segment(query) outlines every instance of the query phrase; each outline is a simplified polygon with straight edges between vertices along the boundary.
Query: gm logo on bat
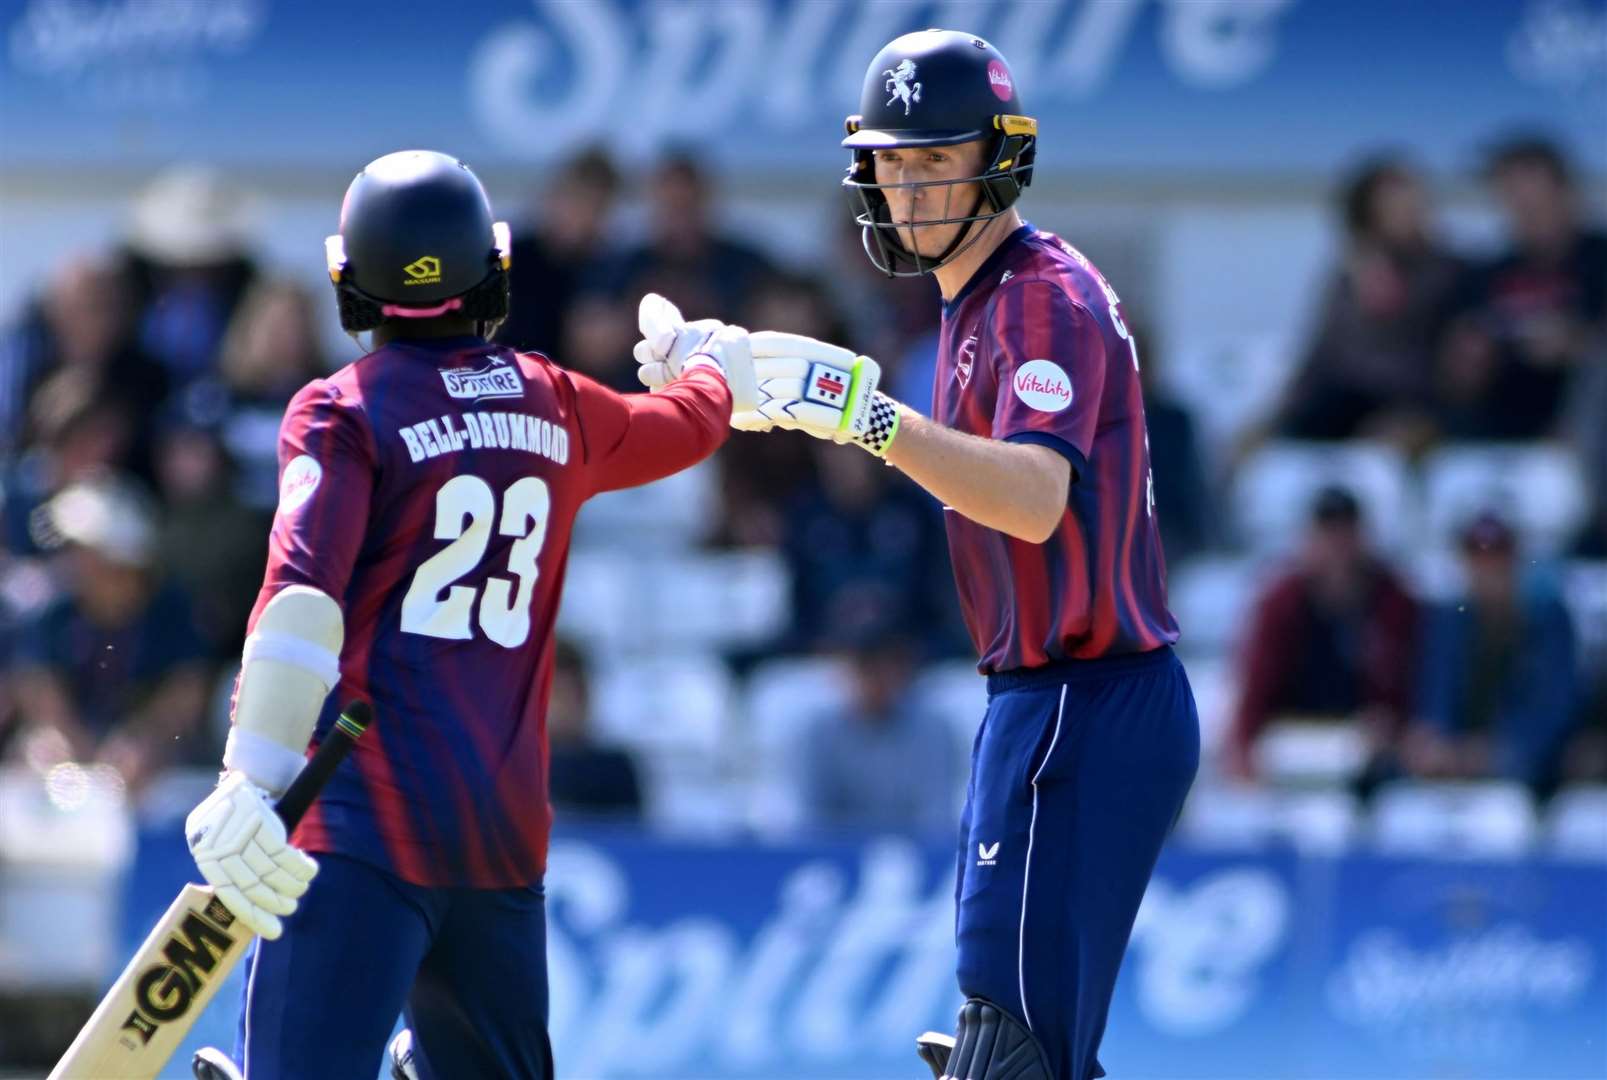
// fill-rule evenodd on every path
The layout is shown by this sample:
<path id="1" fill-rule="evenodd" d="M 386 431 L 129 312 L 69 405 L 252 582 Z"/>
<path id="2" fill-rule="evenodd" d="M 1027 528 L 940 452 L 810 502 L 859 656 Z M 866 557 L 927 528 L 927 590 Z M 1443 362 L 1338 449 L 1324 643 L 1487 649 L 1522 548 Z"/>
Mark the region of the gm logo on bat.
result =
<path id="1" fill-rule="evenodd" d="M 163 953 L 166 962 L 152 965 L 141 972 L 135 986 L 136 1010 L 122 1023 L 120 1041 L 133 1050 L 149 1043 L 160 1025 L 184 1016 L 222 957 L 239 944 L 240 940 L 228 932 L 235 918 L 218 898 L 212 897 L 202 913 L 191 911 L 164 944 Z"/>

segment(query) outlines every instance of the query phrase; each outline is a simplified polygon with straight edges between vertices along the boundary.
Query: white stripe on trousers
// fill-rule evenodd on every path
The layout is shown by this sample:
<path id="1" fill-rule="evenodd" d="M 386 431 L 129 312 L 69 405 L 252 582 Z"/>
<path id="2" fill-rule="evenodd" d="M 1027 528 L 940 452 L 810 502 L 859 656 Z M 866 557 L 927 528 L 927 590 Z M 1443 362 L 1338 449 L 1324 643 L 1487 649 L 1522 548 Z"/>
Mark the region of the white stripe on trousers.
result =
<path id="1" fill-rule="evenodd" d="M 1061 732 L 1067 693 L 1070 685 L 1063 685 L 1059 703 L 1053 736 L 1045 757 L 1031 779 L 1033 791 L 1033 807 L 1029 827 L 1029 837 L 1024 870 L 1018 949 L 1018 980 L 1023 1018 L 1030 1032 L 1033 1028 L 1028 1007 L 1024 972 L 1027 901 L 1033 843 L 1038 807 L 1038 782 L 1053 753 Z"/>
<path id="2" fill-rule="evenodd" d="M 244 1034 L 242 1045 L 242 1059 L 240 1063 L 243 1077 L 249 1080 L 250 1069 L 251 1021 L 252 1003 L 254 995 L 255 981 L 260 962 L 262 942 L 259 937 L 251 959 L 250 972 L 248 976 L 243 1024 Z"/>

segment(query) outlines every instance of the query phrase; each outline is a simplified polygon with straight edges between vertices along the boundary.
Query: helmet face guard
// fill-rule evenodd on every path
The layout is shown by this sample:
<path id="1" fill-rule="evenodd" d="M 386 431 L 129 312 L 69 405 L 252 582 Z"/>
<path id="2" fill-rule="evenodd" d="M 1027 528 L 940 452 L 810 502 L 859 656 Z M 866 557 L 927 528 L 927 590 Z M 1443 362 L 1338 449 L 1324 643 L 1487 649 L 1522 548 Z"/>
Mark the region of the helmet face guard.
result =
<path id="1" fill-rule="evenodd" d="M 849 196 L 855 222 L 861 227 L 863 248 L 874 266 L 889 277 L 913 277 L 931 273 L 960 255 L 980 238 L 986 223 L 1006 212 L 1018 199 L 1022 189 L 1030 183 L 1034 157 L 1036 123 L 1030 117 L 995 116 L 996 132 L 989 162 L 980 174 L 951 180 L 876 183 L 874 155 L 877 149 L 953 145 L 985 137 L 979 130 L 936 140 L 887 141 L 883 146 L 853 148 L 853 160 L 842 183 Z M 944 203 L 941 216 L 915 221 L 895 221 L 885 192 L 895 190 L 906 191 L 943 188 Z M 935 255 L 924 255 L 905 241 L 918 229 L 961 225 L 945 249 Z M 979 191 L 971 206 L 955 214 L 954 188 L 967 184 L 979 184 Z M 849 119 L 850 136 L 855 135 L 854 118 Z"/>
<path id="2" fill-rule="evenodd" d="M 867 67 L 857 114 L 846 119 L 847 136 L 841 144 L 853 154 L 844 182 L 867 255 L 878 269 L 892 278 L 929 274 L 961 255 L 984 234 L 988 222 L 1010 210 L 1032 178 L 1038 123 L 1026 114 L 1006 59 L 986 40 L 963 31 L 932 29 L 901 35 L 882 48 Z M 952 146 L 981 141 L 985 165 L 976 175 L 950 180 L 877 183 L 874 154 L 880 150 Z M 922 195 L 924 215 L 941 208 L 941 215 L 913 221 L 894 221 L 888 194 L 897 191 L 900 196 Z M 954 235 L 937 254 L 922 254 L 915 229 L 953 230 Z M 956 205 L 955 185 L 977 184 L 977 193 L 962 196 L 970 205 Z M 925 192 L 916 189 L 940 187 L 947 190 Z"/>

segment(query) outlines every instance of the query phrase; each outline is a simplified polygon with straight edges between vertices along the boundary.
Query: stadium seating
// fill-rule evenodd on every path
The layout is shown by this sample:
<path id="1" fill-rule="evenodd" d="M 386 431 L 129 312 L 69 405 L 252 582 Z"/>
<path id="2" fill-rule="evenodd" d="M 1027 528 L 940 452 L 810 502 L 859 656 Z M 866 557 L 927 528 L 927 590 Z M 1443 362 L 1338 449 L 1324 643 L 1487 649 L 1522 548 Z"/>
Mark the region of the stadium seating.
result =
<path id="1" fill-rule="evenodd" d="M 1454 547 L 1456 533 L 1467 520 L 1483 510 L 1495 510 L 1512 519 L 1526 553 L 1543 555 L 1556 555 L 1580 528 L 1589 510 L 1589 490 L 1578 458 L 1564 447 L 1545 444 L 1462 444 L 1442 447 L 1431 452 L 1423 463 L 1424 518 L 1429 542 L 1443 548 Z"/>
<path id="2" fill-rule="evenodd" d="M 1270 724 L 1255 742 L 1257 774 L 1269 783 L 1288 786 L 1307 785 L 1341 785 L 1362 770 L 1369 753 L 1364 733 L 1353 723 L 1320 723 L 1283 721 Z"/>
<path id="3" fill-rule="evenodd" d="M 1245 785 L 1198 783 L 1186 804 L 1178 829 L 1183 838 L 1202 846 L 1234 848 L 1288 845 L 1307 854 L 1329 854 L 1343 851 L 1357 834 L 1360 820 L 1357 803 L 1349 793 L 1337 789 L 1290 791 Z"/>
<path id="4" fill-rule="evenodd" d="M 719 518 L 719 479 L 716 465 L 708 462 L 639 488 L 603 493 L 587 501 L 576 518 L 574 537 L 575 549 L 612 548 L 660 553 L 691 549 L 706 534 L 711 523 Z"/>
<path id="5" fill-rule="evenodd" d="M 97 984 L 115 967 L 121 899 L 117 884 L 134 853 L 134 824 L 125 804 L 123 782 L 109 767 L 62 763 L 42 775 L 24 767 L 0 767 L 0 947 L 0 990 L 24 983 L 34 991 Z"/>
<path id="6" fill-rule="evenodd" d="M 1326 485 L 1340 485 L 1353 492 L 1362 504 L 1368 532 L 1386 553 L 1398 553 L 1406 549 L 1414 538 L 1413 485 L 1406 458 L 1391 446 L 1362 442 L 1327 444 L 1281 441 L 1264 444 L 1243 463 L 1233 483 L 1229 499 L 1245 545 L 1259 560 L 1286 552 L 1294 546 L 1308 522 L 1313 494 Z"/>
<path id="7" fill-rule="evenodd" d="M 1544 849 L 1551 854 L 1566 857 L 1607 861 L 1607 785 L 1567 788 L 1554 796 L 1548 807 L 1543 827 Z"/>
<path id="8" fill-rule="evenodd" d="M 711 654 L 665 650 L 612 659 L 600 664 L 593 672 L 593 708 L 598 735 L 644 751 L 670 751 L 719 756 L 728 747 L 736 693 L 726 665 Z"/>
<path id="9" fill-rule="evenodd" d="M 750 672 L 743 701 L 744 728 L 740 735 L 739 756 L 749 762 L 747 821 L 762 833 L 779 834 L 796 825 L 801 817 L 796 776 L 788 761 L 789 751 L 813 717 L 843 705 L 847 700 L 850 673 L 845 661 L 829 657 L 785 657 L 761 663 Z"/>
<path id="10" fill-rule="evenodd" d="M 655 652 L 669 645 L 681 650 L 713 650 L 758 646 L 774 638 L 790 620 L 790 577 L 779 554 L 766 550 L 701 553 L 642 553 L 603 548 L 577 551 L 571 556 L 559 622 L 560 630 L 601 656 Z"/>
<path id="11" fill-rule="evenodd" d="M 1170 572 L 1168 578 L 1168 596 L 1171 608 L 1183 631 L 1178 646 L 1186 656 L 1217 655 L 1235 649 L 1242 639 L 1256 596 L 1256 588 L 1269 571 L 1268 567 L 1253 560 L 1230 556 L 1203 556 L 1188 561 Z"/>
<path id="12" fill-rule="evenodd" d="M 1497 781 L 1445 782 L 1435 783 L 1404 781 L 1383 786 L 1376 794 L 1367 836 L 1376 849 L 1392 854 L 1442 857 L 1517 857 L 1532 850 L 1538 833 L 1536 814 L 1528 791 L 1519 784 Z"/>

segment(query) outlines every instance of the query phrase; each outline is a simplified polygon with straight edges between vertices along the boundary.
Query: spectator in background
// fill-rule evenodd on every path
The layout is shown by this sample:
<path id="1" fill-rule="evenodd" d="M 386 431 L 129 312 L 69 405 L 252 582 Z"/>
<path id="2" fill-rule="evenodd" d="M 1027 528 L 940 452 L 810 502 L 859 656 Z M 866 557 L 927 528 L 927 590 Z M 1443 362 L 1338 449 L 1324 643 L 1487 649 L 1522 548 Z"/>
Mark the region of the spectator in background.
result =
<path id="1" fill-rule="evenodd" d="M 1561 748 L 1575 725 L 1579 694 L 1572 621 L 1558 593 L 1541 579 L 1520 580 L 1515 533 L 1500 516 L 1485 512 L 1463 530 L 1461 539 L 1467 594 L 1437 607 L 1428 622 L 1423 658 L 1419 720 L 1407 741 L 1407 764 L 1413 773 L 1428 777 L 1496 777 L 1524 782 L 1543 795 L 1555 781 Z"/>
<path id="2" fill-rule="evenodd" d="M 1587 366 L 1603 364 L 1607 338 L 1607 234 L 1585 226 L 1571 166 L 1559 148 L 1541 138 L 1519 138 L 1495 149 L 1485 174 L 1505 215 L 1511 246 L 1504 255 L 1470 272 L 1459 297 L 1458 314 L 1441 342 L 1439 371 L 1442 424 L 1451 437 L 1470 439 L 1522 439 L 1556 435 L 1570 388 Z"/>
<path id="3" fill-rule="evenodd" d="M 231 459 L 234 485 L 232 495 L 241 504 L 271 516 L 278 497 L 278 431 L 287 403 L 308 381 L 326 374 L 330 367 L 319 339 L 316 302 L 303 286 L 283 279 L 255 283 L 242 299 L 223 339 L 216 374 L 193 381 L 176 402 L 181 424 L 215 432 Z"/>
<path id="4" fill-rule="evenodd" d="M 676 303 L 689 318 L 744 309 L 755 285 L 773 271 L 771 261 L 755 247 L 719 233 L 709 210 L 716 193 L 696 151 L 684 150 L 664 154 L 647 180 L 648 238 L 645 244 L 626 256 L 618 273 L 629 299 L 650 291 L 661 293 Z"/>
<path id="5" fill-rule="evenodd" d="M 793 619 L 787 649 L 810 652 L 833 649 L 846 627 L 882 624 L 911 628 L 928 655 L 969 655 L 969 640 L 962 630 L 949 574 L 943 528 L 936 505 L 925 493 L 898 477 L 870 455 L 834 453 L 832 445 L 800 435 L 772 436 L 798 439 L 813 453 L 819 486 L 799 494 L 786 510 L 781 548 L 793 581 Z"/>
<path id="6" fill-rule="evenodd" d="M 714 458 L 721 475 L 723 520 L 712 541 L 721 546 L 780 546 L 784 540 L 785 516 L 788 506 L 818 483 L 813 452 L 808 438 L 776 438 L 738 431 L 732 435 L 731 450 Z M 800 274 L 776 271 L 757 284 L 748 305 L 736 320 L 742 325 L 836 341 L 846 331 L 824 286 L 816 279 Z"/>
<path id="7" fill-rule="evenodd" d="M 1395 573 L 1367 546 L 1358 502 L 1349 491 L 1332 486 L 1319 492 L 1314 502 L 1309 530 L 1294 569 L 1272 582 L 1257 600 L 1241 663 L 1241 696 L 1228 743 L 1227 772 L 1243 780 L 1256 778 L 1254 743 L 1271 722 L 1287 719 L 1356 724 L 1369 749 L 1369 764 L 1357 781 L 1364 789 L 1392 768 L 1391 759 L 1411 708 L 1419 623 L 1417 605 Z"/>
<path id="8" fill-rule="evenodd" d="M 91 257 L 72 258 L 52 274 L 39 298 L 25 307 L 18 324 L 0 342 L 0 453 L 15 453 L 22 448 L 29 404 L 42 384 L 67 371 L 71 381 L 105 387 L 106 396 L 119 398 L 136 417 L 154 410 L 168 392 L 165 371 L 140 352 L 133 339 L 134 300 L 131 281 L 108 260 Z"/>
<path id="9" fill-rule="evenodd" d="M 1213 545 L 1212 501 L 1192 411 L 1167 391 L 1159 373 L 1163 370 L 1155 335 L 1130 314 L 1125 319 L 1141 354 L 1140 375 L 1148 433 L 1156 517 L 1168 566 L 1175 567 Z"/>
<path id="10" fill-rule="evenodd" d="M 589 678 L 585 661 L 579 649 L 571 642 L 561 638 L 555 643 L 551 692 L 547 712 L 550 770 L 549 799 L 560 815 L 592 817 L 641 818 L 643 799 L 636 763 L 625 750 L 596 742 L 591 726 Z"/>
<path id="11" fill-rule="evenodd" d="M 11 672 L 25 733 L 20 742 L 24 754 L 36 765 L 66 759 L 102 761 L 114 765 L 136 791 L 157 769 L 172 762 L 209 760 L 217 748 L 202 745 L 201 723 L 207 690 L 203 648 L 186 594 L 158 578 L 153 562 L 154 520 L 143 500 L 126 481 L 104 478 L 71 485 L 42 508 L 38 523 L 45 544 L 65 546 L 66 593 L 58 602 L 40 611 L 18 629 Z"/>
<path id="12" fill-rule="evenodd" d="M 0 491 L 3 496 L 4 545 L 22 555 L 37 554 L 30 525 L 34 512 L 56 493 L 72 483 L 109 471 L 128 471 L 136 461 L 135 445 L 141 419 L 127 400 L 105 386 L 99 374 L 64 367 L 49 378 L 33 393 L 26 434 L 27 452 L 5 463 Z"/>
<path id="13" fill-rule="evenodd" d="M 162 424 L 157 439 L 156 468 L 163 512 L 157 543 L 158 562 L 195 601 L 195 613 L 211 659 L 238 658 L 244 643 L 244 631 L 263 576 L 267 552 L 264 538 L 271 526 L 272 513 L 245 505 L 235 496 L 234 465 L 214 430 L 172 418 Z"/>
<path id="14" fill-rule="evenodd" d="M 516 232 L 513 240 L 510 314 L 499 330 L 496 340 L 520 350 L 534 350 L 560 358 L 570 306 L 587 287 L 595 285 L 611 253 L 612 241 L 606 230 L 620 192 L 622 180 L 608 152 L 599 145 L 582 150 L 557 167 L 535 205 L 534 222 Z"/>
<path id="15" fill-rule="evenodd" d="M 203 166 L 177 166 L 159 175 L 135 199 L 126 242 L 127 265 L 136 288 L 137 338 L 142 350 L 165 368 L 174 391 L 214 370 L 222 341 L 238 304 L 259 272 L 250 253 L 251 216 L 245 194 L 216 170 Z"/>
<path id="16" fill-rule="evenodd" d="M 852 667 L 851 699 L 843 709 L 815 717 L 804 729 L 793 757 L 798 764 L 803 820 L 812 825 L 934 831 L 951 829 L 958 775 L 958 755 L 952 734 L 911 699 L 911 682 L 915 670 L 916 642 L 897 631 L 897 622 L 875 620 L 846 635 L 847 658 Z"/>
<path id="17" fill-rule="evenodd" d="M 1344 185 L 1339 200 L 1346 242 L 1340 265 L 1331 272 L 1318 311 L 1314 331 L 1275 425 L 1283 436 L 1300 439 L 1391 438 L 1413 449 L 1426 443 L 1430 432 L 1434 348 L 1459 271 L 1459 264 L 1435 238 L 1422 180 L 1403 160 L 1387 156 L 1367 162 Z"/>

